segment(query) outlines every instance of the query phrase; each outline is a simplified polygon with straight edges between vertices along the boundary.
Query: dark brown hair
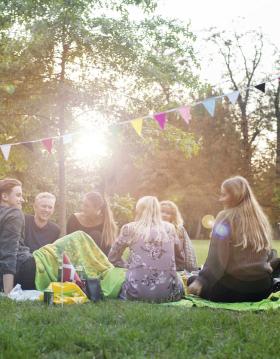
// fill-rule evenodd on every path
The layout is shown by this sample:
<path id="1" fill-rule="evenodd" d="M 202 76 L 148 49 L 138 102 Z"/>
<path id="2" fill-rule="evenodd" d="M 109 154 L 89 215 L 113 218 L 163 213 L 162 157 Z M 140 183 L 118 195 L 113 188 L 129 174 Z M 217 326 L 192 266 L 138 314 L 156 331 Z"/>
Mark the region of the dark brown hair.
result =
<path id="1" fill-rule="evenodd" d="M 104 217 L 102 236 L 102 243 L 106 245 L 107 246 L 111 246 L 113 243 L 117 234 L 117 226 L 114 220 L 113 214 L 110 207 L 109 201 L 106 195 L 102 196 L 99 192 L 90 192 L 86 193 L 85 198 L 89 200 L 93 205 L 98 207 L 102 212 Z"/>
<path id="2" fill-rule="evenodd" d="M 22 186 L 22 184 L 19 180 L 11 178 L 6 178 L 1 180 L 0 181 L 0 202 L 2 199 L 2 194 L 5 193 L 10 193 L 14 187 L 18 186 Z"/>

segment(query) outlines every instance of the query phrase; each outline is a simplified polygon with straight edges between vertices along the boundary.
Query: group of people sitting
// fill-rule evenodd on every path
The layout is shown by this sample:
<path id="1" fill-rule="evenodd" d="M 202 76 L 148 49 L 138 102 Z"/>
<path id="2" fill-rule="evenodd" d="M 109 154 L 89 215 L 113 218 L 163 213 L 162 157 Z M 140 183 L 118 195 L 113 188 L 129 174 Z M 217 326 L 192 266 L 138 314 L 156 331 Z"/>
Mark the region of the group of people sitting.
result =
<path id="1" fill-rule="evenodd" d="M 104 257 L 111 266 L 126 268 L 126 276 L 119 293 L 119 298 L 132 300 L 159 301 L 173 301 L 181 299 L 184 294 L 183 284 L 178 271 L 185 271 L 188 276 L 188 293 L 215 301 L 231 302 L 236 301 L 258 301 L 268 296 L 272 290 L 273 254 L 271 246 L 272 234 L 270 225 L 245 178 L 237 176 L 228 179 L 222 184 L 220 201 L 224 204 L 224 210 L 218 214 L 212 231 L 208 256 L 203 268 L 199 270 L 194 250 L 191 241 L 183 224 L 182 217 L 176 205 L 171 201 L 159 201 L 155 196 L 146 196 L 139 199 L 136 205 L 134 221 L 123 226 L 119 235 L 108 200 L 98 192 L 89 192 L 84 197 L 81 211 L 70 216 L 67 225 L 67 237 L 60 238 L 60 228 L 49 220 L 55 208 L 55 196 L 49 193 L 41 193 L 36 196 L 34 204 L 34 216 L 23 214 L 21 209 L 23 201 L 22 186 L 21 182 L 15 179 L 0 179 L 0 285 L 5 294 L 9 294 L 15 284 L 20 283 L 23 289 L 35 289 L 39 272 L 39 260 L 42 253 L 49 251 L 49 247 L 58 243 L 63 246 L 81 240 L 74 234 L 81 230 L 86 233 L 86 241 L 90 241 L 90 245 L 86 247 L 89 252 L 93 242 L 104 262 Z M 124 260 L 123 253 L 129 248 L 128 260 Z M 94 267 L 97 262 L 93 260 L 89 263 Z M 92 253 L 86 253 L 89 259 Z"/>

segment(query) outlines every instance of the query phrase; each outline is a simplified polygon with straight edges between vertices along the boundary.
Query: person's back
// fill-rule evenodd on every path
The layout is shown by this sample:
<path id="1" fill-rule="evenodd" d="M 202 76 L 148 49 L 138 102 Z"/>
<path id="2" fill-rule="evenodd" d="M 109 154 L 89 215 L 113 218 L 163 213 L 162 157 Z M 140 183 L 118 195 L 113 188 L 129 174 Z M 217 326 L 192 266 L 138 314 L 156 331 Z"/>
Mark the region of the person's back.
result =
<path id="1" fill-rule="evenodd" d="M 108 258 L 113 265 L 123 267 L 127 267 L 126 280 L 122 287 L 121 298 L 134 300 L 138 299 L 148 301 L 166 301 L 179 300 L 182 294 L 181 290 L 182 286 L 176 272 L 175 255 L 179 250 L 179 242 L 174 225 L 161 221 L 160 209 L 158 201 L 155 197 L 147 196 L 142 198 L 137 202 L 135 222 L 130 223 L 122 227 L 121 232 L 111 249 Z M 130 255 L 126 264 L 122 259 L 123 252 L 127 246 L 130 250 Z"/>
<path id="2" fill-rule="evenodd" d="M 198 277 L 191 277 L 188 281 L 188 293 L 201 295 L 204 299 L 210 299 L 216 301 L 258 301 L 268 296 L 272 289 L 272 280 L 271 276 L 272 268 L 269 262 L 269 254 L 271 250 L 271 231 L 270 224 L 257 201 L 246 179 L 237 175 L 224 181 L 221 187 L 221 201 L 224 205 L 224 210 L 218 214 L 211 236 L 211 240 L 208 255 L 205 264 Z"/>
<path id="3" fill-rule="evenodd" d="M 140 298 L 146 300 L 162 301 L 169 300 L 174 300 L 178 295 L 178 282 L 176 270 L 174 247 L 176 238 L 175 230 L 168 223 L 164 223 L 164 228 L 158 237 L 157 229 L 152 227 L 149 239 L 145 241 L 142 236 L 137 236 L 133 224 L 130 224 L 129 235 L 132 241 L 129 247 L 131 251 L 130 255 L 127 275 L 130 280 L 127 284 L 126 291 L 127 296 L 131 299 L 135 299 Z"/>
<path id="4" fill-rule="evenodd" d="M 271 267 L 268 259 L 269 255 L 269 251 L 265 249 L 256 252 L 250 245 L 244 248 L 238 244 L 243 236 L 243 234 L 236 224 L 234 229 L 228 222 L 223 221 L 215 224 L 212 234 L 208 257 L 201 273 L 202 276 L 208 273 L 207 277 L 209 277 L 210 271 L 212 277 L 217 279 L 224 275 L 228 288 L 234 288 L 236 285 L 236 281 L 242 281 L 246 282 L 262 280 L 265 277 L 271 272 Z"/>
<path id="5" fill-rule="evenodd" d="M 226 269 L 226 272 L 235 278 L 246 281 L 257 280 L 263 278 L 266 274 L 271 272 L 271 267 L 269 263 L 269 251 L 264 249 L 258 252 L 254 251 L 249 247 L 243 248 L 235 245 L 235 240 L 231 244 L 229 263 Z"/>

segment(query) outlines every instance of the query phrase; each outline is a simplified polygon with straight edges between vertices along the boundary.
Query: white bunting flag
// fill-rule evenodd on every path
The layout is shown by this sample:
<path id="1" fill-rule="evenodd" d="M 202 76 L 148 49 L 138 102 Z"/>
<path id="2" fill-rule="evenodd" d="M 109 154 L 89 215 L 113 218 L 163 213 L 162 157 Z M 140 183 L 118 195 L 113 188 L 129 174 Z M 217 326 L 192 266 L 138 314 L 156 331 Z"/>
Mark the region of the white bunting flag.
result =
<path id="1" fill-rule="evenodd" d="M 7 144 L 2 145 L 0 146 L 1 148 L 1 150 L 5 160 L 8 161 L 9 156 L 11 148 L 11 145 Z"/>
<path id="2" fill-rule="evenodd" d="M 67 134 L 63 135 L 63 144 L 68 144 L 72 142 L 72 134 Z"/>
<path id="3" fill-rule="evenodd" d="M 239 96 L 240 92 L 238 91 L 233 91 L 233 92 L 226 94 L 226 95 L 231 103 L 232 103 L 234 106 Z"/>

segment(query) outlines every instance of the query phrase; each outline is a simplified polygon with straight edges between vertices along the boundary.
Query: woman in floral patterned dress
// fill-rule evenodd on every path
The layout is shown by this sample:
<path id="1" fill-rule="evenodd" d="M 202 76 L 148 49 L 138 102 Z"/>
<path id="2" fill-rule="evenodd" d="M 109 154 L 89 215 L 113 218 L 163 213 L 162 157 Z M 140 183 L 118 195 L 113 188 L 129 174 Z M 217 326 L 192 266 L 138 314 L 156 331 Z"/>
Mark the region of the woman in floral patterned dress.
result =
<path id="1" fill-rule="evenodd" d="M 124 299 L 152 301 L 157 302 L 178 300 L 183 296 L 182 284 L 176 272 L 175 255 L 180 258 L 181 254 L 179 240 L 174 227 L 171 223 L 164 222 L 161 218 L 160 207 L 157 197 L 147 196 L 142 198 L 137 202 L 136 209 L 136 216 L 135 221 L 124 225 L 118 238 L 114 243 L 108 257 L 109 261 L 116 266 L 127 268 L 126 279 L 123 285 L 120 297 Z M 123 262 L 122 255 L 126 247 L 130 248 L 130 254 L 128 262 Z"/>

